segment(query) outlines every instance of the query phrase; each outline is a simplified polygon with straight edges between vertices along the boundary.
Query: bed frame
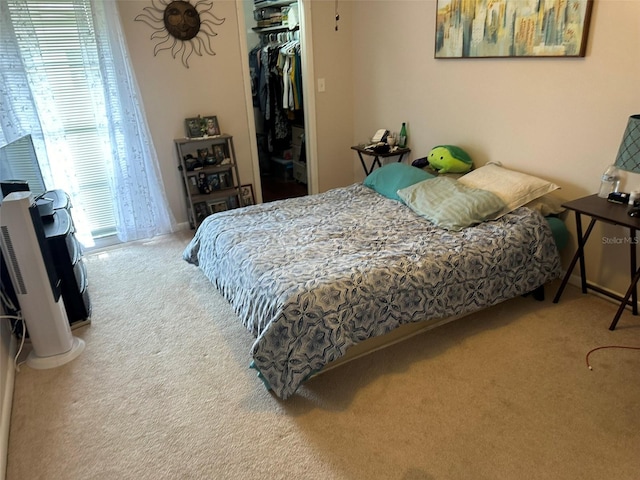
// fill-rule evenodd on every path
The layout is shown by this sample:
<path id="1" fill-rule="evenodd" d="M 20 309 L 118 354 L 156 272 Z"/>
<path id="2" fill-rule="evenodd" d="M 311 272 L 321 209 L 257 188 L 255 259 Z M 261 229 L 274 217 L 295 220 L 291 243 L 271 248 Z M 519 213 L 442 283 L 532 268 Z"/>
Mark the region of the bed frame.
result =
<path id="1" fill-rule="evenodd" d="M 477 312 L 469 312 L 471 313 L 444 318 L 437 318 L 403 325 L 392 331 L 384 335 L 371 338 L 349 348 L 344 356 L 339 358 L 328 364 L 319 372 L 315 376 L 320 375 L 352 361 L 401 342 L 441 326 L 462 318 L 472 315 Z M 544 301 L 545 296 L 544 291 L 544 284 L 533 291 L 522 296 L 526 297 L 530 295 L 537 301 Z"/>

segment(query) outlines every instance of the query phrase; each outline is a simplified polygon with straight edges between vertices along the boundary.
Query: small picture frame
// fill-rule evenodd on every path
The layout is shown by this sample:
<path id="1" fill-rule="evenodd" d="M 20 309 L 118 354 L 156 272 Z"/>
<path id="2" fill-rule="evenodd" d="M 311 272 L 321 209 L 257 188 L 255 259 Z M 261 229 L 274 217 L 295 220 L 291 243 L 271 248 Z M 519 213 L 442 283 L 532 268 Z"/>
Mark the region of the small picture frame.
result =
<path id="1" fill-rule="evenodd" d="M 198 184 L 198 176 L 196 175 L 188 175 L 187 178 L 189 187 L 189 191 L 191 195 L 196 195 L 200 193 L 199 187 Z"/>
<path id="2" fill-rule="evenodd" d="M 219 179 L 219 184 L 221 189 L 231 188 L 232 184 L 231 177 L 231 172 L 229 171 L 223 171 L 218 173 Z"/>
<path id="3" fill-rule="evenodd" d="M 227 205 L 229 210 L 234 209 L 239 207 L 239 200 L 237 195 L 234 195 L 227 198 Z"/>
<path id="4" fill-rule="evenodd" d="M 212 191 L 220 190 L 221 187 L 220 182 L 220 178 L 218 173 L 211 173 L 207 175 L 207 182 L 209 186 L 209 190 Z"/>
<path id="5" fill-rule="evenodd" d="M 207 164 L 210 157 L 209 153 L 209 149 L 205 147 L 206 148 L 198 148 L 197 151 L 197 155 L 198 161 L 202 163 L 203 164 Z"/>
<path id="6" fill-rule="evenodd" d="M 213 136 L 217 136 L 221 134 L 217 118 L 216 116 L 207 116 L 202 118 L 202 122 L 203 134 L 210 137 Z"/>
<path id="7" fill-rule="evenodd" d="M 210 213 L 210 211 L 206 202 L 198 202 L 193 205 L 194 209 L 194 215 L 196 223 L 202 222 Z"/>
<path id="8" fill-rule="evenodd" d="M 213 144 L 212 147 L 213 156 L 215 159 L 215 164 L 222 164 L 227 157 L 228 159 L 228 154 L 226 151 L 226 145 L 222 144 Z"/>
<path id="9" fill-rule="evenodd" d="M 208 202 L 209 212 L 212 214 L 228 210 L 228 206 L 227 201 L 226 199 L 220 199 L 222 200 L 217 200 Z"/>
<path id="10" fill-rule="evenodd" d="M 255 203 L 253 189 L 252 184 L 245 184 L 240 187 L 240 193 L 241 201 L 243 206 L 254 205 Z"/>
<path id="11" fill-rule="evenodd" d="M 203 136 L 202 122 L 202 118 L 198 117 L 193 118 L 189 118 L 185 119 L 185 124 L 186 134 L 188 138 L 198 138 Z"/>

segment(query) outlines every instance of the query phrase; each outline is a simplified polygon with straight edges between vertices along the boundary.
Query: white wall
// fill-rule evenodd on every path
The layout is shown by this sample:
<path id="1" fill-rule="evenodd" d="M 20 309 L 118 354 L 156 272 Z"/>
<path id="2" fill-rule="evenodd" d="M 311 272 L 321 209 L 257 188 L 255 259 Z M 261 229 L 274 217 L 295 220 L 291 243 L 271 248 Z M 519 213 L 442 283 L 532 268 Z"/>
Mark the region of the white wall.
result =
<path id="1" fill-rule="evenodd" d="M 219 0 L 213 3 L 212 13 L 217 17 L 225 19 L 222 25 L 212 27 L 217 35 L 210 39 L 215 55 L 204 54 L 200 57 L 194 53 L 188 60 L 189 68 L 184 67 L 179 57 L 174 59 L 168 49 L 154 56 L 154 48 L 160 40 L 150 38 L 155 29 L 133 19 L 153 4 L 150 0 L 119 0 L 118 6 L 132 61 L 139 85 L 149 125 L 158 156 L 170 207 L 178 223 L 186 222 L 186 207 L 180 177 L 177 169 L 178 161 L 172 139 L 185 136 L 184 119 L 201 115 L 216 115 L 222 131 L 234 136 L 234 143 L 239 164 L 240 175 L 242 183 L 253 183 L 247 117 L 244 102 L 244 88 L 242 80 L 242 61 L 240 51 L 238 22 L 235 2 L 231 0 Z M 203 14 L 202 19 L 211 18 Z"/>
<path id="2" fill-rule="evenodd" d="M 364 174 L 355 154 L 348 147 L 364 140 L 380 127 L 398 131 L 401 122 L 408 121 L 412 159 L 426 155 L 432 146 L 443 143 L 456 144 L 468 150 L 478 166 L 495 159 L 510 167 L 547 178 L 562 186 L 561 198 L 571 199 L 596 192 L 603 169 L 614 160 L 628 116 L 640 112 L 640 2 L 635 0 L 597 0 L 594 4 L 585 58 L 434 59 L 436 0 L 339 0 L 338 6 L 341 19 L 337 33 L 334 28 L 334 1 L 305 0 L 311 9 L 315 79 L 325 78 L 326 92 L 316 92 L 319 191 L 361 180 Z M 239 35 L 245 32 L 239 27 L 234 0 L 214 1 L 213 13 L 226 19 L 212 42 L 216 56 L 191 57 L 189 70 L 166 51 L 153 55 L 152 29 L 134 19 L 151 0 L 119 0 L 122 20 L 158 155 L 172 211 L 180 223 L 187 219 L 172 138 L 183 135 L 182 119 L 199 114 L 216 114 L 224 131 L 234 135 L 243 183 L 253 183 L 247 113 L 244 97 Z M 589 276 L 602 285 L 624 292 L 628 268 L 626 246 L 605 245 L 601 238 L 625 233 L 609 226 L 595 230 L 587 252 Z M 623 190 L 640 187 L 640 177 L 623 182 Z"/>
<path id="3" fill-rule="evenodd" d="M 157 153 L 170 206 L 178 223 L 186 223 L 186 205 L 178 171 L 173 139 L 184 136 L 183 118 L 199 115 L 217 115 L 222 130 L 234 137 L 242 183 L 254 183 L 251 156 L 251 143 L 256 139 L 250 138 L 242 72 L 243 64 L 249 61 L 241 55 L 239 35 L 246 35 L 244 26 L 239 26 L 235 0 L 218 0 L 213 3 L 213 13 L 226 21 L 213 29 L 218 34 L 211 40 L 216 55 L 190 56 L 188 70 L 166 50 L 154 55 L 154 46 L 160 42 L 150 38 L 155 29 L 133 19 L 153 4 L 149 0 L 119 0 L 118 4 L 123 27 Z M 334 32 L 334 3 L 323 0 L 305 0 L 312 12 L 313 46 L 317 73 L 326 77 L 327 89 L 317 100 L 318 139 L 320 158 L 318 169 L 319 191 L 352 183 L 353 177 L 349 164 L 353 132 L 351 77 L 351 28 L 349 14 L 341 22 L 341 31 Z M 351 8 L 348 4 L 343 10 L 347 12 Z M 251 0 L 237 0 L 252 3 Z"/>
<path id="4" fill-rule="evenodd" d="M 352 40 L 354 19 L 350 2 L 339 2 L 340 21 L 338 31 L 335 30 L 335 1 L 318 0 L 311 2 L 311 13 L 313 20 L 313 35 L 314 87 L 316 91 L 316 114 L 318 141 L 318 149 L 319 191 L 325 191 L 329 189 L 354 183 L 353 169 L 351 168 L 352 158 L 350 146 L 354 145 L 353 88 L 353 57 Z M 324 79 L 325 92 L 317 91 L 317 79 Z"/>
<path id="5" fill-rule="evenodd" d="M 434 145 L 455 144 L 467 150 L 477 165 L 499 160 L 506 166 L 552 180 L 562 187 L 561 198 L 568 200 L 597 192 L 600 176 L 606 166 L 614 161 L 628 116 L 640 112 L 640 2 L 633 0 L 601 0 L 594 2 L 587 52 L 585 58 L 434 59 L 436 0 L 382 0 L 373 2 L 353 1 L 353 88 L 355 141 L 365 138 L 378 128 L 399 129 L 401 122 L 408 121 L 412 158 L 424 157 Z M 614 226 L 593 233 L 588 253 L 588 275 L 602 285 L 624 292 L 628 282 L 628 247 L 603 246 L 602 236 L 626 235 Z M 640 180 L 634 179 L 625 188 L 638 188 Z M 356 179 L 364 176 L 354 159 Z M 573 227 L 573 216 L 567 222 Z"/>

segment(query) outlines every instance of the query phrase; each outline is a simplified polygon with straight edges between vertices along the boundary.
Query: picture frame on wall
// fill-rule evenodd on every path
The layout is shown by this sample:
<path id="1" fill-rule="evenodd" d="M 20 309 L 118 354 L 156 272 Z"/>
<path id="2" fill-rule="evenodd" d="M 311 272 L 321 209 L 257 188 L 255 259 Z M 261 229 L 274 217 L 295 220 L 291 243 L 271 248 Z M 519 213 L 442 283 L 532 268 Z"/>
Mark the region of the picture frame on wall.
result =
<path id="1" fill-rule="evenodd" d="M 245 184 L 240 187 L 240 196 L 242 205 L 245 206 L 254 205 L 255 201 L 254 196 L 252 184 Z"/>
<path id="2" fill-rule="evenodd" d="M 499 2 L 476 3 L 472 9 L 467 2 L 455 2 L 451 0 L 437 0 L 435 51 L 435 58 L 484 58 L 507 57 L 585 57 L 586 47 L 592 8 L 594 0 L 571 0 L 563 2 L 525 2 L 521 0 L 503 0 Z"/>

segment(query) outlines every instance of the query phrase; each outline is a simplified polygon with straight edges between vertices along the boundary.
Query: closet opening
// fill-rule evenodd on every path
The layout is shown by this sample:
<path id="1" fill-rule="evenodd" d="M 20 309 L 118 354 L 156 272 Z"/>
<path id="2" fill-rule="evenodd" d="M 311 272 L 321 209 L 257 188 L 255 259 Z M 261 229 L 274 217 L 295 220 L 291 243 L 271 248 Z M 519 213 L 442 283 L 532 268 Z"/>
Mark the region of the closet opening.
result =
<path id="1" fill-rule="evenodd" d="M 308 195 L 308 180 L 305 141 L 304 101 L 302 83 L 302 70 L 298 0 L 262 1 L 253 2 L 251 11 L 245 13 L 249 69 L 251 80 L 251 87 L 262 195 L 263 202 Z"/>

